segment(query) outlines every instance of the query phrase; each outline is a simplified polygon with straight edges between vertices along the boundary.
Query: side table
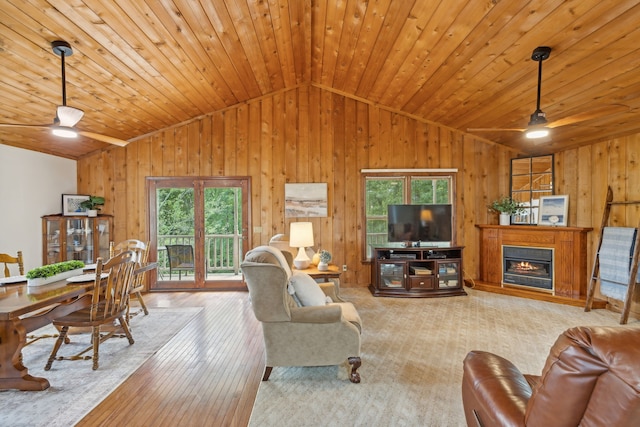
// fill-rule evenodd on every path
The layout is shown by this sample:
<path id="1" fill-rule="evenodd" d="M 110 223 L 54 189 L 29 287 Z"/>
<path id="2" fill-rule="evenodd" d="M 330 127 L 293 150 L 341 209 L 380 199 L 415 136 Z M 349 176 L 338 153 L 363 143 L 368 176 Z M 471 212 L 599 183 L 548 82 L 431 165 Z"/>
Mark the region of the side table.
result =
<path id="1" fill-rule="evenodd" d="M 341 273 L 337 265 L 329 265 L 328 270 L 322 271 L 318 270 L 316 266 L 312 266 L 306 269 L 300 271 L 306 273 L 310 276 L 317 280 L 321 280 L 324 282 L 328 282 L 332 279 L 339 279 Z"/>
<path id="2" fill-rule="evenodd" d="M 315 265 L 303 270 L 293 270 L 296 271 L 300 271 L 306 273 L 318 282 L 320 282 L 320 286 L 325 289 L 325 293 L 330 292 L 329 294 L 335 302 L 343 301 L 340 296 L 340 276 L 341 272 L 337 265 L 329 265 L 328 270 L 322 271 L 318 270 Z M 325 283 L 333 283 L 333 292 L 331 292 L 329 287 L 332 286 Z"/>

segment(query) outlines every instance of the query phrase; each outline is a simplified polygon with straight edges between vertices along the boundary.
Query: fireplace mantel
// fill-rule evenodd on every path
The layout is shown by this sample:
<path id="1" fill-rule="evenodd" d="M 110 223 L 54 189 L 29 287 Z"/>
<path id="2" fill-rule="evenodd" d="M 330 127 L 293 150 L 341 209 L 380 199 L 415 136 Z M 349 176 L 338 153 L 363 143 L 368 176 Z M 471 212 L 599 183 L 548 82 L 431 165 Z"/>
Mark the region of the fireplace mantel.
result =
<path id="1" fill-rule="evenodd" d="M 475 225 L 480 231 L 480 278 L 475 284 L 476 289 L 585 307 L 588 281 L 587 264 L 587 235 L 593 228 L 579 227 L 564 227 L 517 225 L 502 226 L 498 225 Z M 554 249 L 554 275 L 552 292 L 543 292 L 502 284 L 502 245 L 547 248 Z M 603 307 L 607 302 L 599 301 L 598 306 Z"/>

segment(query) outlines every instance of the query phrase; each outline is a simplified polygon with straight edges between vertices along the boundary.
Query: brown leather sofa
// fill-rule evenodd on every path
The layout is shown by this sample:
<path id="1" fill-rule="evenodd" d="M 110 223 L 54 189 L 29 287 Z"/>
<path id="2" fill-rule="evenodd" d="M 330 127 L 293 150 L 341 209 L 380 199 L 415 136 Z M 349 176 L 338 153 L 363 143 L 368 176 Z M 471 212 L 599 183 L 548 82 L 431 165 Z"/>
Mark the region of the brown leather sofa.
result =
<path id="1" fill-rule="evenodd" d="M 509 361 L 497 355 L 480 351 L 472 351 L 464 358 L 462 389 L 463 403 L 467 425 L 488 427 L 505 426 L 549 427 L 601 426 L 612 427 L 640 426 L 640 327 L 574 327 L 562 333 L 553 346 L 540 376 L 524 375 Z"/>

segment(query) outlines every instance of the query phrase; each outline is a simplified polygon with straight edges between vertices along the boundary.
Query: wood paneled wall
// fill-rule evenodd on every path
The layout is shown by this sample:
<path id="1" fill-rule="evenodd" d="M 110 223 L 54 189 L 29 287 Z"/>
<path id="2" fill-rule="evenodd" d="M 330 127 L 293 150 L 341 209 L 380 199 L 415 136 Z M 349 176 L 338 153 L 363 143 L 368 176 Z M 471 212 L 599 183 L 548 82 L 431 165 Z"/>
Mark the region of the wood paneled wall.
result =
<path id="1" fill-rule="evenodd" d="M 465 272 L 471 277 L 476 277 L 478 246 L 475 224 L 498 221 L 485 208 L 490 200 L 508 191 L 509 161 L 515 154 L 506 148 L 458 132 L 314 86 L 300 87 L 236 106 L 151 135 L 131 143 L 125 148 L 114 147 L 78 161 L 78 191 L 88 194 L 104 194 L 107 201 L 102 211 L 115 215 L 115 240 L 147 236 L 145 176 L 251 176 L 252 230 L 252 246 L 267 244 L 273 234 L 287 233 L 290 220 L 284 218 L 284 183 L 323 182 L 328 183 L 329 217 L 312 219 L 317 246 L 332 251 L 336 265 L 348 264 L 348 271 L 343 277 L 346 284 L 364 286 L 370 283 L 369 264 L 363 263 L 361 257 L 362 240 L 360 170 L 366 168 L 458 168 L 457 201 L 458 243 L 465 246 Z"/>
<path id="2" fill-rule="evenodd" d="M 347 264 L 348 272 L 342 277 L 348 286 L 367 286 L 370 281 L 370 265 L 361 261 L 362 240 L 360 170 L 366 168 L 458 168 L 456 206 L 458 243 L 464 246 L 464 270 L 466 279 L 478 278 L 479 238 L 475 224 L 497 223 L 497 217 L 487 211 L 488 202 L 509 191 L 510 159 L 518 155 L 511 150 L 451 129 L 315 86 L 302 86 L 236 106 L 148 136 L 121 148 L 116 147 L 80 160 L 78 164 L 78 191 L 87 194 L 104 194 L 107 200 L 103 212 L 115 214 L 115 240 L 147 236 L 145 176 L 251 176 L 252 230 L 252 246 L 266 244 L 274 233 L 288 233 L 289 220 L 284 218 L 284 183 L 289 182 L 324 182 L 328 183 L 329 217 L 313 220 L 316 246 L 330 250 L 337 265 Z M 596 228 L 590 235 L 589 266 L 593 263 L 593 248 L 596 243 L 607 185 L 612 185 L 616 200 L 640 200 L 640 168 L 639 163 L 640 135 L 555 153 L 556 194 L 569 194 L 569 224 Z M 637 225 L 640 214 L 640 205 L 614 210 L 611 223 Z"/>

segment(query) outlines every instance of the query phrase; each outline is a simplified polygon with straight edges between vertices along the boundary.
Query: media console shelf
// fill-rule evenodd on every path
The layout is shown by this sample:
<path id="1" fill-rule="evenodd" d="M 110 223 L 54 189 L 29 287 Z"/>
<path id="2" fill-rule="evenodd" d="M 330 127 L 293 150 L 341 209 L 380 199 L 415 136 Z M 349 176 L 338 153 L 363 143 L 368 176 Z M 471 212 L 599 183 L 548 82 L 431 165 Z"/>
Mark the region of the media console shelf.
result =
<path id="1" fill-rule="evenodd" d="M 462 271 L 462 246 L 445 248 L 431 247 L 392 248 L 386 247 L 374 248 L 372 264 L 372 282 L 369 288 L 374 296 L 411 297 L 436 297 L 460 295 L 467 295 L 463 288 Z"/>

